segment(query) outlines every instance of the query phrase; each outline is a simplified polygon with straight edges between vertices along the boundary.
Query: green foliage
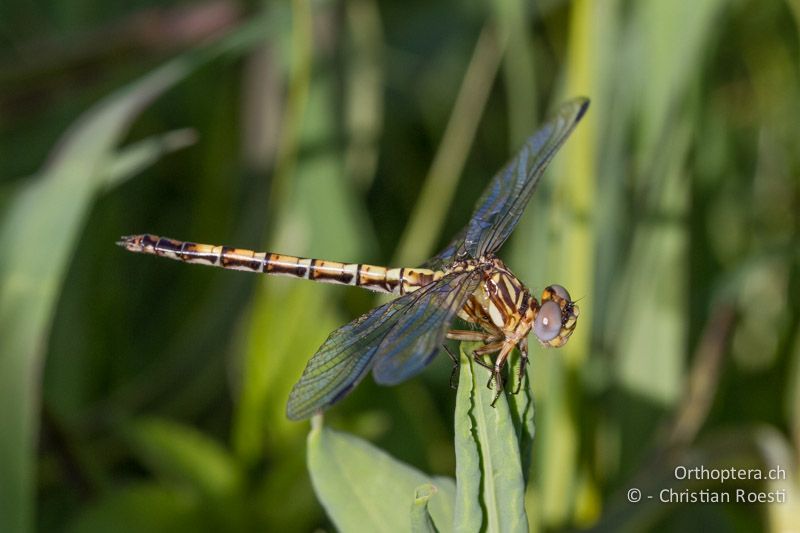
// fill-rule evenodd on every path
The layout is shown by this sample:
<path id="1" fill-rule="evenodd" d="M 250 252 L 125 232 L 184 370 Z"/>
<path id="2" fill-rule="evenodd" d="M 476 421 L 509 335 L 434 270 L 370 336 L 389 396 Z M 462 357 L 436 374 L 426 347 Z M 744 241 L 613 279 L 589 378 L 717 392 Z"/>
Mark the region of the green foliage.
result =
<path id="1" fill-rule="evenodd" d="M 477 346 L 462 345 L 455 423 L 456 479 L 427 476 L 412 467 L 403 464 L 361 439 L 334 431 L 322 425 L 322 417 L 314 419 L 308 441 L 308 467 L 316 493 L 336 527 L 343 531 L 529 531 L 524 504 L 525 484 L 515 423 L 504 395 L 500 396 L 494 408 L 490 405 L 495 393 L 482 385 L 483 374 L 475 375 L 475 364 L 468 353 Z M 410 508 L 401 502 L 410 502 Z"/>
<path id="2" fill-rule="evenodd" d="M 528 531 L 528 523 L 524 505 L 524 492 L 525 486 L 516 429 L 504 394 L 500 396 L 494 407 L 490 405 L 495 393 L 486 389 L 481 382 L 485 376 L 474 371 L 474 364 L 468 353 L 478 346 L 462 346 L 461 357 L 461 369 L 455 416 L 455 443 L 457 488 L 455 512 L 456 520 L 454 529 L 460 531 Z"/>
<path id="3" fill-rule="evenodd" d="M 465 529 L 596 530 L 798 530 L 800 422 L 800 144 L 799 3 L 714 0 L 419 2 L 368 0 L 240 4 L 220 0 L 208 3 L 26 3 L 4 6 L 0 80 L 0 489 L 0 531 L 218 531 L 350 529 L 340 516 L 376 499 L 383 526 L 428 531 L 459 524 Z M 534 348 L 522 391 L 489 408 L 484 371 L 463 365 L 459 392 L 447 388 L 449 368 L 444 356 L 416 378 L 395 388 L 376 387 L 368 377 L 313 430 L 284 418 L 286 397 L 310 355 L 332 330 L 379 302 L 353 289 L 204 269 L 125 254 L 112 243 L 122 234 L 149 231 L 193 240 L 363 263 L 420 262 L 462 226 L 486 181 L 556 103 L 581 94 L 592 98 L 590 112 L 560 153 L 501 257 L 535 294 L 553 281 L 567 286 L 582 312 L 570 344 L 557 351 Z M 747 487 L 788 490 L 787 505 L 629 505 L 622 496 L 628 488 L 719 489 L 717 482 L 678 483 L 674 465 L 769 466 L 785 466 L 787 480 Z M 344 488 L 394 491 L 404 503 L 390 506 L 369 492 L 360 502 L 344 501 Z"/>
<path id="4" fill-rule="evenodd" d="M 140 483 L 135 485 L 114 489 L 100 501 L 88 506 L 84 511 L 70 526 L 67 530 L 73 533 L 97 533 L 112 530 L 124 533 L 132 533 L 146 531 L 157 533 L 204 531 L 207 525 L 200 511 L 200 501 L 191 494 L 161 484 L 149 483 Z"/>
<path id="5" fill-rule="evenodd" d="M 66 135 L 46 166 L 14 195 L 0 227 L 0 248 L 14 252 L 3 255 L 0 270 L 3 288 L 0 299 L 0 351 L 6 356 L 0 359 L 1 398 L 0 424 L 11 438 L 2 439 L 0 467 L 4 481 L 0 490 L 0 529 L 21 530 L 30 528 L 31 453 L 35 439 L 35 420 L 39 402 L 36 392 L 43 345 L 72 250 L 91 203 L 98 193 L 123 181 L 131 175 L 156 161 L 165 151 L 175 147 L 175 136 L 150 139 L 117 153 L 116 145 L 135 117 L 160 94 L 191 72 L 203 59 L 186 57 L 168 64 L 137 82 L 109 97 L 83 116 Z"/>
<path id="6" fill-rule="evenodd" d="M 417 514 L 418 488 L 426 484 L 435 487 L 435 493 L 427 496 L 423 508 L 436 525 L 452 524 L 454 492 L 453 483 L 451 479 L 430 477 L 415 469 L 398 461 L 362 439 L 329 429 L 318 420 L 308 438 L 308 467 L 316 494 L 337 528 L 343 531 L 365 530 L 374 531 L 387 531 L 410 530 L 413 517 Z"/>

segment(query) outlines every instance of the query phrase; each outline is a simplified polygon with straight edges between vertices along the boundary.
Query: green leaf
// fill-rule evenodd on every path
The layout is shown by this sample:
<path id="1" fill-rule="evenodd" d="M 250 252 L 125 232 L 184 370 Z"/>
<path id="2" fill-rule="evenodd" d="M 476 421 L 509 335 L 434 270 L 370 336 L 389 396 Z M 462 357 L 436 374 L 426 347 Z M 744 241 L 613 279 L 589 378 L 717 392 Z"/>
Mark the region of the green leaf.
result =
<path id="1" fill-rule="evenodd" d="M 171 421 L 153 418 L 137 420 L 125 428 L 123 432 L 131 444 L 136 455 L 161 478 L 184 484 L 202 494 L 217 498 L 235 496 L 242 487 L 242 476 L 237 464 L 233 458 L 221 444 L 190 427 Z"/>
<path id="2" fill-rule="evenodd" d="M 531 372 L 533 364 L 529 361 L 518 393 L 507 396 L 511 416 L 515 427 L 520 456 L 521 467 L 525 486 L 528 483 L 533 452 L 533 445 L 535 434 L 535 407 L 532 386 Z M 518 375 L 520 364 L 519 352 L 515 350 L 510 361 L 515 370 L 514 376 Z"/>
<path id="3" fill-rule="evenodd" d="M 153 484 L 138 484 L 113 491 L 83 509 L 67 528 L 69 533 L 98 533 L 112 531 L 119 533 L 140 533 L 146 531 L 152 533 L 172 533 L 208 531 L 207 524 L 203 518 L 200 500 L 188 493 Z"/>
<path id="4" fill-rule="evenodd" d="M 201 65 L 224 52 L 240 51 L 263 34 L 263 21 L 259 20 L 215 44 L 172 61 L 143 78 L 112 94 L 78 119 L 57 145 L 43 169 L 20 189 L 17 195 L 8 202 L 5 215 L 0 222 L 0 249 L 6 251 L 0 258 L 0 424 L 6 436 L 0 443 L 0 531 L 29 531 L 33 522 L 33 459 L 36 438 L 40 383 L 39 376 L 53 312 L 68 265 L 83 223 L 95 197 L 107 184 L 121 182 L 127 172 L 140 170 L 144 163 L 154 158 L 140 153 L 134 157 L 126 152 L 127 161 L 118 160 L 114 149 L 136 116 L 155 98 Z"/>
<path id="5" fill-rule="evenodd" d="M 439 531 L 450 531 L 453 520 L 451 503 L 454 497 L 452 480 L 436 479 L 398 461 L 362 439 L 326 428 L 321 423 L 321 417 L 313 420 L 312 429 L 308 438 L 308 467 L 316 494 L 331 519 L 340 531 L 408 531 L 412 524 L 409 510 L 417 497 L 417 488 L 424 484 L 429 484 L 439 489 L 436 497 L 430 499 L 428 507 L 434 523 Z"/>
<path id="6" fill-rule="evenodd" d="M 432 533 L 437 531 L 434 525 L 428 509 L 429 500 L 437 494 L 438 490 L 434 485 L 427 483 L 417 487 L 411 509 L 411 520 L 412 532 L 417 533 Z"/>
<path id="7" fill-rule="evenodd" d="M 434 524 L 438 531 L 453 531 L 455 511 L 456 484 L 454 479 L 450 477 L 440 476 L 433 476 L 433 485 L 437 488 L 438 492 L 434 502 L 435 512 L 432 516 L 434 519 Z"/>
<path id="8" fill-rule="evenodd" d="M 467 355 L 476 345 L 468 343 L 461 343 L 461 367 L 455 417 L 456 477 L 457 487 L 455 516 L 457 520 L 455 529 L 461 531 L 528 531 L 528 523 L 524 505 L 524 483 L 516 431 L 505 396 L 501 394 L 493 408 L 491 402 L 495 393 L 484 386 L 484 379 L 489 373 L 475 375 L 472 357 Z"/>
<path id="9" fill-rule="evenodd" d="M 124 182 L 157 161 L 164 155 L 191 145 L 196 141 L 196 133 L 190 129 L 181 129 L 148 138 L 129 145 L 117 151 L 113 160 L 109 162 L 105 171 L 104 181 L 107 188 L 112 188 Z"/>
<path id="10" fill-rule="evenodd" d="M 135 115 L 157 95 L 178 79 L 181 73 L 174 68 L 164 68 L 107 100 L 85 115 L 67 135 L 48 166 L 21 190 L 12 201 L 0 227 L 0 247 L 11 252 L 0 257 L 0 340 L 0 423 L 7 437 L 0 442 L 0 477 L 6 481 L 0 486 L 0 529 L 11 531 L 30 530 L 33 492 L 31 474 L 38 408 L 38 370 L 41 365 L 53 308 L 77 237 L 94 195 L 101 185 L 114 146 Z"/>

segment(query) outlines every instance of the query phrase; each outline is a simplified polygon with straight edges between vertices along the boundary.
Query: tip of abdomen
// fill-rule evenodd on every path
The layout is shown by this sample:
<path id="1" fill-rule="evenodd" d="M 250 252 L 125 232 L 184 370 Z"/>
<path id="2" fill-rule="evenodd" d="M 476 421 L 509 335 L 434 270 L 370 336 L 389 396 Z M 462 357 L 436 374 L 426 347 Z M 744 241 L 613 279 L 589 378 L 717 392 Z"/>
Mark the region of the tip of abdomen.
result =
<path id="1" fill-rule="evenodd" d="M 115 242 L 119 246 L 124 248 L 129 251 L 134 252 L 142 252 L 144 249 L 143 238 L 147 236 L 143 235 L 130 235 L 128 236 L 121 236 L 119 240 Z"/>

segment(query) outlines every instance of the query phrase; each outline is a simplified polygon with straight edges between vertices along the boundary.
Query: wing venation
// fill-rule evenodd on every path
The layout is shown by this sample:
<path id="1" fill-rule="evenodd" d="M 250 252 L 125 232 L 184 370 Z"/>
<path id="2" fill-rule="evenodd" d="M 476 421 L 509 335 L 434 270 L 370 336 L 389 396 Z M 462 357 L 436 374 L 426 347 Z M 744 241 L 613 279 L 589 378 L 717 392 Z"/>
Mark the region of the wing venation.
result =
<path id="1" fill-rule="evenodd" d="M 428 268 L 438 269 L 462 257 L 479 258 L 488 253 L 496 252 L 513 231 L 549 163 L 583 116 L 589 104 L 589 99 L 579 98 L 565 103 L 559 109 L 557 113 L 529 138 L 514 158 L 495 175 L 479 199 L 468 224 L 441 252 L 425 263 Z"/>
<path id="2" fill-rule="evenodd" d="M 409 351 L 414 349 L 413 338 L 438 338 L 441 330 L 446 334 L 447 326 L 463 303 L 463 293 L 474 287 L 471 273 L 450 273 L 438 281 L 376 308 L 334 331 L 309 361 L 300 379 L 291 391 L 287 407 L 287 415 L 290 419 L 297 420 L 306 418 L 338 401 L 354 388 L 376 362 L 381 364 L 386 357 L 407 359 L 414 372 L 403 372 L 408 377 L 423 367 L 431 359 Z M 466 287 L 462 282 L 467 281 Z"/>

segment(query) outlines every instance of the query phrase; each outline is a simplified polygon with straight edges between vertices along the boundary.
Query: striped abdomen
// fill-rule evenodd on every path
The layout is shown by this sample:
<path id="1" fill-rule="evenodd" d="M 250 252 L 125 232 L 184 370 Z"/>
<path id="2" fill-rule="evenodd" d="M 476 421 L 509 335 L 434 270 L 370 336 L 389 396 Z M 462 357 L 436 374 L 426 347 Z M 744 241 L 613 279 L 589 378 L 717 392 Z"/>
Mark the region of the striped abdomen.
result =
<path id="1" fill-rule="evenodd" d="M 443 277 L 443 272 L 413 268 L 398 268 L 388 269 L 384 267 L 363 264 L 347 263 L 305 258 L 266 252 L 257 253 L 252 250 L 180 241 L 148 234 L 123 237 L 117 244 L 133 252 L 157 255 L 190 263 L 204 264 L 229 269 L 287 276 L 322 282 L 363 287 L 373 291 L 400 294 L 411 292 Z"/>

